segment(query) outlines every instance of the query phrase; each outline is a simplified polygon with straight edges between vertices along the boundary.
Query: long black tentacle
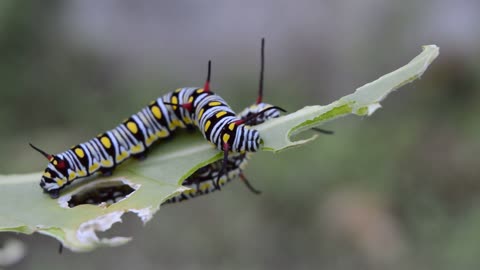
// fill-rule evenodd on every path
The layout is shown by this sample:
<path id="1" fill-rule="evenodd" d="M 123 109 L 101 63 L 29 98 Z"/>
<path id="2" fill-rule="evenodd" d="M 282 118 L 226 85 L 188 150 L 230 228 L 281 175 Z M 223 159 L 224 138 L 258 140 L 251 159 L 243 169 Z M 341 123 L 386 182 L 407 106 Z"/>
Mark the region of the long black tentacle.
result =
<path id="1" fill-rule="evenodd" d="M 312 128 L 312 130 L 325 134 L 330 135 L 334 134 L 334 131 L 328 130 L 317 128 Z"/>
<path id="2" fill-rule="evenodd" d="M 258 195 L 262 193 L 261 191 L 254 188 L 242 172 L 240 175 L 239 175 L 242 181 L 247 187 L 251 192 Z"/>

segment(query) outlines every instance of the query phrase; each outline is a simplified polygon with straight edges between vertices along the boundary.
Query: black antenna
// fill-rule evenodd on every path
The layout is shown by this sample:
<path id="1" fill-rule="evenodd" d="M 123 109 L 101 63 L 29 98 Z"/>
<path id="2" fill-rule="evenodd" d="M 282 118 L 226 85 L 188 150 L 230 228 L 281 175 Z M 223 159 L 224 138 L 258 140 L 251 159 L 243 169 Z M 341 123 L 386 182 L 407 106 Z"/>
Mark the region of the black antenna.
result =
<path id="1" fill-rule="evenodd" d="M 49 160 L 52 158 L 52 155 L 48 154 L 42 150 L 33 145 L 34 144 L 29 143 L 29 144 L 32 148 L 40 153 L 44 156 Z"/>
<path id="2" fill-rule="evenodd" d="M 208 70 L 207 77 L 204 87 L 204 91 L 206 92 L 210 92 L 210 87 L 211 71 L 211 60 L 209 60 L 208 63 Z"/>
<path id="3" fill-rule="evenodd" d="M 317 132 L 329 135 L 334 134 L 334 131 L 328 130 L 323 129 L 314 127 L 313 129 L 312 127 L 312 130 L 317 131 Z"/>
<path id="4" fill-rule="evenodd" d="M 257 98 L 256 104 L 258 104 L 262 102 L 263 96 L 263 90 L 264 72 L 264 52 L 265 42 L 265 38 L 262 38 L 261 43 L 261 67 L 260 71 L 259 88 L 259 94 Z"/>

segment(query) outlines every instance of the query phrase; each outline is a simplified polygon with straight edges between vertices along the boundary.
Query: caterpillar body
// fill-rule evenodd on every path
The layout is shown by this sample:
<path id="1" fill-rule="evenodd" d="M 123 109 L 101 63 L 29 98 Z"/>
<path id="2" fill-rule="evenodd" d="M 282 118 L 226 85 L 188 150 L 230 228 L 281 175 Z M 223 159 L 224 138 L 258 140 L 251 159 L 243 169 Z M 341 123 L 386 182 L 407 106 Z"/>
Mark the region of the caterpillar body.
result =
<path id="1" fill-rule="evenodd" d="M 70 184 L 76 179 L 88 176 L 98 172 L 108 175 L 112 174 L 114 168 L 130 157 L 145 157 L 147 149 L 155 142 L 163 138 L 168 138 L 176 128 L 189 128 L 196 126 L 207 140 L 225 153 L 219 176 L 225 172 L 229 153 L 256 152 L 260 145 L 260 137 L 258 131 L 247 126 L 250 122 L 254 122 L 262 115 L 270 113 L 274 110 L 282 110 L 281 108 L 273 106 L 247 118 L 238 118 L 223 98 L 210 91 L 211 62 L 209 62 L 207 79 L 204 88 L 180 88 L 153 101 L 149 105 L 127 119 L 120 125 L 84 143 L 79 144 L 64 152 L 55 155 L 49 154 L 31 144 L 32 147 L 46 157 L 49 162 L 41 178 L 40 183 L 41 188 L 53 198 L 57 198 L 61 189 Z M 262 59 L 261 86 L 263 81 L 263 54 L 264 40 L 262 40 Z M 217 189 L 219 180 L 218 178 L 215 184 Z M 257 104 L 261 103 L 260 96 Z"/>
<path id="2" fill-rule="evenodd" d="M 64 152 L 54 155 L 48 154 L 33 146 L 47 158 L 49 163 L 42 176 L 40 186 L 54 198 L 58 197 L 60 190 L 78 178 L 89 176 L 99 171 L 105 174 L 111 174 L 114 168 L 131 156 L 143 156 L 148 148 L 157 140 L 168 137 L 178 127 L 183 128 L 194 125 L 198 127 L 205 138 L 222 150 L 228 155 L 228 151 L 237 152 L 254 152 L 258 150 L 260 143 L 260 137 L 257 130 L 247 128 L 241 119 L 237 118 L 234 113 L 223 99 L 204 88 L 181 88 L 154 101 L 147 107 L 132 116 L 115 128 L 99 135 L 95 138 L 75 146 Z"/>
<path id="3" fill-rule="evenodd" d="M 235 179 L 240 178 L 253 193 L 257 194 L 261 193 L 253 187 L 243 173 L 243 172 L 252 154 L 251 152 L 247 152 L 243 153 L 233 153 L 229 155 L 223 173 L 222 170 L 222 160 L 220 160 L 205 166 L 199 169 L 186 179 L 181 184 L 189 189 L 181 193 L 166 200 L 163 204 L 169 204 L 184 201 L 199 196 L 208 194 L 220 189 L 222 186 Z M 274 109 L 268 111 L 264 114 L 258 114 L 268 108 L 275 108 L 275 106 L 261 102 L 260 103 L 251 105 L 251 106 L 243 110 L 239 115 L 241 119 L 245 120 L 253 116 L 255 116 L 251 122 L 252 126 L 257 125 L 269 120 L 280 116 L 280 110 Z"/>
<path id="4" fill-rule="evenodd" d="M 190 189 L 184 191 L 179 194 L 172 197 L 163 202 L 162 205 L 180 202 L 203 195 L 205 195 L 214 192 L 227 183 L 243 175 L 242 172 L 247 164 L 250 157 L 251 153 L 236 153 L 229 156 L 227 164 L 226 172 L 222 174 L 222 161 L 215 162 L 201 168 L 189 177 L 183 181 L 182 185 Z M 218 185 L 216 183 L 216 178 L 219 178 Z"/>

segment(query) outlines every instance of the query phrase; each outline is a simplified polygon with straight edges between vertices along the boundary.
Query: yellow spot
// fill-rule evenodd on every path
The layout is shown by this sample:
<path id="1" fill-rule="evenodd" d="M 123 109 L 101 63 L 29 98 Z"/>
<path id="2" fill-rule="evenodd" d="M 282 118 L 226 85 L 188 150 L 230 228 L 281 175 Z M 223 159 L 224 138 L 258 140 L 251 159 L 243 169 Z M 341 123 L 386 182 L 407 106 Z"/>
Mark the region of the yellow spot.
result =
<path id="1" fill-rule="evenodd" d="M 235 123 L 231 123 L 228 128 L 229 128 L 230 131 L 233 131 L 235 127 Z"/>
<path id="2" fill-rule="evenodd" d="M 49 172 L 45 172 L 43 175 L 43 176 L 48 178 L 52 178 L 50 173 Z"/>
<path id="3" fill-rule="evenodd" d="M 212 121 L 208 120 L 205 125 L 204 128 L 205 132 L 207 132 L 211 124 L 211 122 Z"/>
<path id="4" fill-rule="evenodd" d="M 226 143 L 227 143 L 230 138 L 230 135 L 228 134 L 224 134 L 222 140 L 223 138 L 223 142 Z"/>
<path id="5" fill-rule="evenodd" d="M 159 131 L 155 134 L 160 138 L 164 138 L 169 136 L 169 132 L 166 130 L 162 130 L 160 131 Z"/>
<path id="6" fill-rule="evenodd" d="M 160 119 L 162 118 L 162 114 L 160 108 L 157 106 L 153 106 L 151 109 L 151 111 L 155 117 L 155 118 Z"/>
<path id="7" fill-rule="evenodd" d="M 65 181 L 61 179 L 57 179 L 56 182 L 58 186 L 63 186 L 65 183 Z"/>
<path id="8" fill-rule="evenodd" d="M 139 144 L 139 145 L 132 146 L 131 151 L 133 153 L 138 153 L 143 151 L 144 150 L 142 145 Z"/>
<path id="9" fill-rule="evenodd" d="M 53 162 L 52 162 L 54 166 L 57 166 L 58 164 L 57 160 L 53 160 Z"/>
<path id="10" fill-rule="evenodd" d="M 172 96 L 171 99 L 171 103 L 174 104 L 178 104 L 178 98 L 176 96 Z M 177 109 L 177 106 L 172 106 L 172 109 L 175 110 Z"/>
<path id="11" fill-rule="evenodd" d="M 76 154 L 79 158 L 83 158 L 85 155 L 84 151 L 82 150 L 84 149 L 78 148 L 77 148 L 74 150 Z"/>
<path id="12" fill-rule="evenodd" d="M 198 115 L 198 119 L 202 119 L 201 118 L 204 112 L 204 109 L 202 108 L 199 113 Z"/>
<path id="13" fill-rule="evenodd" d="M 205 191 L 208 189 L 209 189 L 210 184 L 209 183 L 205 183 L 200 185 L 200 190 L 204 192 Z"/>
<path id="14" fill-rule="evenodd" d="M 219 118 L 225 115 L 226 114 L 228 113 L 225 111 L 220 111 L 222 112 L 218 112 L 216 115 L 217 118 Z"/>
<path id="15" fill-rule="evenodd" d="M 72 171 L 71 173 L 70 171 L 68 178 L 70 180 L 74 180 L 72 179 L 76 178 L 76 174 Z"/>
<path id="16" fill-rule="evenodd" d="M 93 163 L 89 168 L 89 170 L 91 173 L 97 170 L 98 170 L 99 166 L 100 167 L 99 163 Z"/>
<path id="17" fill-rule="evenodd" d="M 222 177 L 219 181 L 219 185 L 222 186 L 226 183 L 225 177 Z"/>
<path id="18" fill-rule="evenodd" d="M 131 121 L 127 123 L 127 128 L 134 134 L 136 134 L 138 132 L 138 128 L 136 123 Z"/>
<path id="19" fill-rule="evenodd" d="M 113 165 L 111 161 L 109 160 L 102 160 L 101 163 L 102 166 L 105 167 L 111 167 Z"/>
<path id="20" fill-rule="evenodd" d="M 205 91 L 203 90 L 205 89 L 201 88 L 197 90 L 196 89 L 196 93 L 200 94 L 201 93 Z"/>
<path id="21" fill-rule="evenodd" d="M 87 174 L 85 170 L 82 170 L 78 171 L 77 175 L 81 177 L 86 176 L 86 174 Z"/>
<path id="22" fill-rule="evenodd" d="M 151 136 L 147 138 L 146 141 L 147 146 L 150 146 L 156 139 L 156 137 L 155 136 Z"/>
<path id="23" fill-rule="evenodd" d="M 182 126 L 181 122 L 177 119 L 173 120 L 172 121 L 172 125 L 175 127 L 181 127 Z"/>
<path id="24" fill-rule="evenodd" d="M 177 93 L 181 92 L 182 88 L 177 88 L 175 91 L 175 93 Z"/>
<path id="25" fill-rule="evenodd" d="M 190 118 L 188 117 L 184 117 L 183 119 L 183 123 L 184 122 L 187 124 L 191 124 L 192 122 Z"/>
<path id="26" fill-rule="evenodd" d="M 190 96 L 188 100 L 189 103 L 192 103 L 194 99 L 193 96 Z"/>
<path id="27" fill-rule="evenodd" d="M 101 138 L 101 142 L 105 148 L 109 149 L 111 146 L 111 142 L 109 138 L 105 136 Z"/>
<path id="28" fill-rule="evenodd" d="M 122 161 L 126 158 L 128 157 L 128 152 L 124 151 L 123 151 L 116 157 L 117 161 L 117 162 L 121 162 Z"/>
<path id="29" fill-rule="evenodd" d="M 216 106 L 221 105 L 221 102 L 215 101 L 211 102 L 207 105 L 212 106 Z"/>

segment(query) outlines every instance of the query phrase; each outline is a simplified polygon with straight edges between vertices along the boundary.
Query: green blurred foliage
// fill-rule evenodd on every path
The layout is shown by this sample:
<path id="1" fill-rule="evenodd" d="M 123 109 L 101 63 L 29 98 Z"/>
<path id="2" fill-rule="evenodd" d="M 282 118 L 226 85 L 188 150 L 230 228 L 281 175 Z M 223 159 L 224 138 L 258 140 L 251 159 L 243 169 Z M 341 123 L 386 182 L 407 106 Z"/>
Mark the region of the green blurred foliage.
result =
<path id="1" fill-rule="evenodd" d="M 254 157 L 246 172 L 252 183 L 265 192 L 260 196 L 251 195 L 240 182 L 229 184 L 223 191 L 181 204 L 163 208 L 144 229 L 134 215 L 128 215 L 124 224 L 115 226 L 114 230 L 134 237 L 134 241 L 123 247 L 99 250 L 89 254 L 56 253 L 56 242 L 41 235 L 19 237 L 29 245 L 29 252 L 25 260 L 16 265 L 16 269 L 86 268 L 149 269 L 197 268 L 220 269 L 315 269 L 477 269 L 480 265 L 479 252 L 480 192 L 479 142 L 480 132 L 480 67 L 478 48 L 462 53 L 462 48 L 442 47 L 442 40 L 430 40 L 441 47 L 440 57 L 422 79 L 394 94 L 381 105 L 385 108 L 367 119 L 345 118 L 325 126 L 336 131 L 335 136 L 323 136 L 309 146 L 277 154 L 260 153 Z M 204 72 L 188 78 L 174 72 L 186 68 L 172 62 L 159 63 L 145 76 L 126 76 L 125 62 L 92 46 L 74 44 L 62 34 L 64 30 L 59 23 L 65 3 L 60 1 L 8 1 L 0 4 L 0 150 L 1 173 L 20 173 L 43 169 L 44 161 L 26 145 L 31 141 L 52 152 L 58 152 L 112 127 L 159 95 L 178 87 L 202 84 Z M 403 20 L 404 9 L 392 4 L 392 17 L 381 18 L 367 37 L 358 37 L 356 43 L 346 49 L 342 59 L 329 55 L 335 49 L 310 42 L 292 42 L 292 36 L 280 36 L 271 43 L 267 37 L 267 53 L 278 42 L 290 42 L 294 56 L 277 52 L 267 59 L 266 99 L 291 111 L 308 104 L 325 104 L 394 69 L 418 53 L 422 40 L 402 40 L 403 35 L 420 17 L 425 8 L 418 10 L 410 20 Z M 214 72 L 214 86 L 238 111 L 254 100 L 254 90 L 257 84 L 257 62 L 246 63 L 237 55 L 238 65 L 218 59 L 221 64 Z M 209 45 L 197 44 L 199 54 Z M 334 23 L 321 29 L 336 29 Z M 387 54 L 393 48 L 399 55 Z M 198 68 L 205 63 L 192 63 Z M 375 45 L 369 39 L 378 39 Z"/>

